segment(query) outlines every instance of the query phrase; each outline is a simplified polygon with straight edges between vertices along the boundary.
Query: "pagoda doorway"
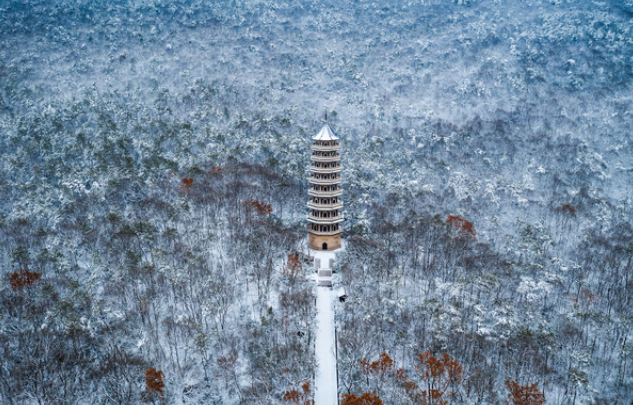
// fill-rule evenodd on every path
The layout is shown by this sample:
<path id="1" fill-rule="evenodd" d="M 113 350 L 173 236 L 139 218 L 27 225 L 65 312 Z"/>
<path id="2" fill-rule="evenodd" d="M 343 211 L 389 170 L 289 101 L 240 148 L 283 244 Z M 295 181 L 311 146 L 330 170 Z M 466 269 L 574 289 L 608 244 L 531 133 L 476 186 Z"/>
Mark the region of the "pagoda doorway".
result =
<path id="1" fill-rule="evenodd" d="M 324 242 L 322 245 L 322 249 L 325 250 L 327 250 L 327 243 Z"/>

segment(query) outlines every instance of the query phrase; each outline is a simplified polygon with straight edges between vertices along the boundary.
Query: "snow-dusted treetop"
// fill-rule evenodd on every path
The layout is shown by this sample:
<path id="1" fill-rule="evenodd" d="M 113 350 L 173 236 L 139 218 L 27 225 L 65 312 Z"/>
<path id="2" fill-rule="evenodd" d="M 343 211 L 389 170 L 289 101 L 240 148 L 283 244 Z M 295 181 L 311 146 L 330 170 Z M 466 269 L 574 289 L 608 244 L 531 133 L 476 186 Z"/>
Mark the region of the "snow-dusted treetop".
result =
<path id="1" fill-rule="evenodd" d="M 313 140 L 327 141 L 332 140 L 337 140 L 339 139 L 334 132 L 328 122 L 326 122 L 321 129 L 318 134 L 313 137 Z"/>

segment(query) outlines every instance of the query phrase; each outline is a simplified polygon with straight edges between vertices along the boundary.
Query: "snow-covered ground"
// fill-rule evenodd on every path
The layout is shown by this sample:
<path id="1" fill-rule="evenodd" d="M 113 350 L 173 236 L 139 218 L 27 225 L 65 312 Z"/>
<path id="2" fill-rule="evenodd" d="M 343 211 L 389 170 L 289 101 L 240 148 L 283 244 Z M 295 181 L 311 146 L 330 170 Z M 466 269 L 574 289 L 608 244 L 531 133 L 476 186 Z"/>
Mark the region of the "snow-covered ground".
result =
<path id="1" fill-rule="evenodd" d="M 330 260 L 335 260 L 335 252 L 333 251 L 312 251 L 312 253 L 314 257 L 314 259 L 319 259 L 320 261 L 320 268 L 330 268 L 330 264 L 329 266 Z"/>
<path id="2" fill-rule="evenodd" d="M 315 378 L 315 405 L 333 405 L 337 404 L 337 383 L 335 334 L 333 300 L 333 294 L 332 289 L 325 287 L 317 287 L 317 317 L 315 350 L 315 354 L 317 361 L 317 366 Z M 335 258 L 334 252 L 315 252 L 315 258 L 320 259 L 321 264 L 321 268 L 329 267 L 329 260 Z"/>

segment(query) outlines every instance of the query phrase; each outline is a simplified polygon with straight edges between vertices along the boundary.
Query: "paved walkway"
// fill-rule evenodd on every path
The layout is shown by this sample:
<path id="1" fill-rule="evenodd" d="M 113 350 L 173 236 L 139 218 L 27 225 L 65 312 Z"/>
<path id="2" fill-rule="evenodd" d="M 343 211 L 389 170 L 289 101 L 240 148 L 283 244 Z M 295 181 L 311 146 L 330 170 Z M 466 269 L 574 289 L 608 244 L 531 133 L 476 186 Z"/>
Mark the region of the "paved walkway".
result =
<path id="1" fill-rule="evenodd" d="M 332 289 L 328 287 L 317 287 L 317 316 L 315 350 L 317 365 L 315 380 L 315 405 L 338 405 L 338 395 L 336 361 L 336 351 L 334 315 L 333 301 L 334 297 L 334 293 Z M 329 267 L 329 258 L 334 258 L 333 252 L 315 252 L 315 256 L 321 259 L 321 267 Z"/>

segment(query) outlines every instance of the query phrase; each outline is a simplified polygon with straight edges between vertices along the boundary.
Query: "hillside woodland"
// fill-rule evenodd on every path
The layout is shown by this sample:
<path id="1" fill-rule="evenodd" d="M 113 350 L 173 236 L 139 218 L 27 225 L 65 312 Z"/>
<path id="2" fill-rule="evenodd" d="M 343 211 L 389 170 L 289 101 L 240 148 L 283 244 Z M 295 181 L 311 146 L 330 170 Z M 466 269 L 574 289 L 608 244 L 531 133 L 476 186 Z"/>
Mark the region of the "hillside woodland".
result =
<path id="1" fill-rule="evenodd" d="M 319 130 L 324 107 L 342 142 L 346 248 L 336 261 L 337 281 L 349 292 L 346 303 L 336 303 L 339 393 L 346 404 L 630 404 L 633 399 L 633 145 L 629 136 L 633 127 L 633 1 L 562 0 L 356 1 L 91 1 L 29 0 L 0 3 L 0 396 L 2 404 L 118 404 L 122 403 L 211 404 L 306 404 L 313 398 L 315 285 L 306 278 L 313 270 L 304 244 L 310 137 Z"/>

